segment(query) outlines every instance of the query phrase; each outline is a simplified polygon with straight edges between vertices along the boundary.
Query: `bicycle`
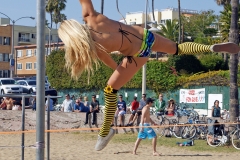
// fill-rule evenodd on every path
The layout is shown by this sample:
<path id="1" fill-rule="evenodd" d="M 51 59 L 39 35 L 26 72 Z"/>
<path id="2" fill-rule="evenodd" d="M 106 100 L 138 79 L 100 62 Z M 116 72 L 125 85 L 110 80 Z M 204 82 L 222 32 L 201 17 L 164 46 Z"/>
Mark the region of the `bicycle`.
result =
<path id="1" fill-rule="evenodd" d="M 160 127 L 155 129 L 159 136 L 160 137 L 164 136 L 162 135 L 170 136 L 172 135 L 177 138 L 181 138 L 180 134 L 181 128 L 181 126 L 176 125 L 178 124 L 178 120 L 176 119 L 172 119 L 169 120 L 164 114 L 164 112 L 157 112 L 157 119 L 160 121 L 158 122 Z M 172 126 L 169 125 L 174 125 Z M 171 120 L 171 123 L 170 121 Z M 167 127 L 164 127 L 165 126 Z"/>
<path id="2" fill-rule="evenodd" d="M 233 127 L 234 129 L 226 134 L 225 133 L 224 129 L 222 129 L 219 125 L 215 123 L 213 128 L 216 130 L 220 127 L 220 130 L 222 130 L 218 133 L 214 132 L 209 132 L 207 136 L 207 141 L 209 145 L 209 146 L 216 147 L 226 144 L 228 137 L 231 137 L 231 142 L 234 148 L 237 148 L 235 149 L 240 150 L 240 129 L 239 120 L 240 118 L 237 118 L 236 125 L 232 126 L 230 126 L 227 128 Z"/>

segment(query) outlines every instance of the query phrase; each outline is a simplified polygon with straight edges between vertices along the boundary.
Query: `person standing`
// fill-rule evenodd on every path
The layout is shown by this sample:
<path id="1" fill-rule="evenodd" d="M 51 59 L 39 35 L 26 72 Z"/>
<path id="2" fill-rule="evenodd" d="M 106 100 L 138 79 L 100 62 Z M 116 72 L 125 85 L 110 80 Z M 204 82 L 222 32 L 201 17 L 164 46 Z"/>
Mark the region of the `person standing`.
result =
<path id="1" fill-rule="evenodd" d="M 73 105 L 73 101 L 70 99 L 70 95 L 68 94 L 66 95 L 65 96 L 66 99 L 63 101 L 62 105 L 62 109 L 60 109 L 64 112 L 73 112 L 73 107 L 74 109 Z"/>
<path id="2" fill-rule="evenodd" d="M 212 117 L 221 117 L 221 108 L 219 106 L 219 101 L 217 100 L 215 100 L 214 105 L 212 108 Z"/>

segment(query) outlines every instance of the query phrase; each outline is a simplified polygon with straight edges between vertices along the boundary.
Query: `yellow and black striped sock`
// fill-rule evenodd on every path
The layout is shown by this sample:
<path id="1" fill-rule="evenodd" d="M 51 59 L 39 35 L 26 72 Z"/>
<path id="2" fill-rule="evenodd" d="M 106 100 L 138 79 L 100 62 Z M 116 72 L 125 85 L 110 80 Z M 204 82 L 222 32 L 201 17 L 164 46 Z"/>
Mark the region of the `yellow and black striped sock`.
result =
<path id="1" fill-rule="evenodd" d="M 117 108 L 117 90 L 112 89 L 111 93 L 104 90 L 105 100 L 105 106 L 104 121 L 101 128 L 99 135 L 102 137 L 106 137 L 108 134 L 110 130 L 110 126 L 116 110 Z"/>
<path id="2" fill-rule="evenodd" d="M 186 43 L 178 44 L 177 45 L 177 53 L 176 51 L 175 55 L 188 54 L 196 54 L 201 53 L 212 52 L 210 48 L 212 46 L 210 45 L 205 45 L 192 42 L 184 42 Z"/>

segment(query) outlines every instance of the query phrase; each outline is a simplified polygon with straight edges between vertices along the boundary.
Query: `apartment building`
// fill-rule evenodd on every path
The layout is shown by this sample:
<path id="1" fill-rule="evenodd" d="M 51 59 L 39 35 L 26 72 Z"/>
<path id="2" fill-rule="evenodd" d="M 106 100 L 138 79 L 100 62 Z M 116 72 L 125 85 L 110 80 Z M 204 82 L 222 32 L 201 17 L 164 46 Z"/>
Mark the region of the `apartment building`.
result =
<path id="1" fill-rule="evenodd" d="M 180 18 L 179 17 L 178 8 L 166 8 L 168 9 L 156 10 L 155 11 L 154 10 L 155 20 L 157 24 L 165 24 L 166 20 L 171 20 Z M 126 20 L 127 24 L 133 25 L 144 24 L 145 22 L 146 16 L 145 12 L 129 12 L 127 13 L 126 14 Z M 198 11 L 194 10 L 186 9 L 181 9 L 181 14 L 188 17 L 194 15 L 194 14 L 198 14 Z M 147 15 L 147 22 L 153 22 L 153 16 L 152 12 L 149 12 Z"/>
<path id="2" fill-rule="evenodd" d="M 3 77 L 9 77 L 10 75 L 10 66 L 9 59 L 11 52 L 11 40 L 12 26 L 0 26 L 0 78 Z"/>
<path id="3" fill-rule="evenodd" d="M 10 65 L 12 43 L 12 24 L 10 24 L 10 20 L 7 18 L 1 18 L 0 16 L 0 77 L 10 77 L 10 69 L 14 70 L 16 66 L 11 68 Z M 14 46 L 22 46 L 35 45 L 36 43 L 37 36 L 36 35 L 36 26 L 26 26 L 14 25 L 13 38 L 14 36 Z M 61 41 L 58 36 L 57 29 L 51 29 L 49 30 L 46 26 L 45 33 L 45 38 L 46 44 L 49 43 L 49 39 L 50 39 L 51 43 L 55 43 L 59 41 L 61 42 Z M 16 59 L 16 53 L 13 58 Z M 16 65 L 16 60 L 15 63 Z"/>
<path id="4" fill-rule="evenodd" d="M 20 46 L 15 46 L 15 53 L 16 57 L 15 62 L 16 60 L 15 76 L 18 77 L 26 77 L 35 76 L 37 72 L 36 67 L 37 69 L 37 54 L 36 45 L 22 45 Z M 50 50 L 52 51 L 54 50 L 63 48 L 64 46 L 62 42 L 58 43 L 51 43 L 51 45 L 49 48 L 49 44 L 46 44 L 45 47 L 45 53 L 42 54 L 45 54 L 45 58 L 50 54 Z M 45 69 L 45 66 L 42 66 L 42 69 Z"/>

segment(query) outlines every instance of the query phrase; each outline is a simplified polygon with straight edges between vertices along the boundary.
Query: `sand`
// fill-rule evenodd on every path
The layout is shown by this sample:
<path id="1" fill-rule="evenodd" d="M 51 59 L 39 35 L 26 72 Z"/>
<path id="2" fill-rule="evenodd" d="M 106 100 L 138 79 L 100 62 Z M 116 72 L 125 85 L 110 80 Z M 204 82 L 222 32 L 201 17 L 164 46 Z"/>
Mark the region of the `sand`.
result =
<path id="1" fill-rule="evenodd" d="M 201 152 L 197 152 L 189 151 L 183 148 L 171 147 L 157 146 L 157 151 L 163 155 L 159 157 L 152 156 L 152 146 L 145 143 L 140 145 L 138 151 L 137 150 L 138 155 L 132 155 L 132 150 L 135 143 L 123 143 L 115 142 L 111 141 L 105 149 L 101 151 L 94 151 L 94 147 L 96 140 L 96 134 L 92 135 L 92 137 L 85 138 L 84 135 L 71 133 L 51 133 L 50 146 L 50 159 L 53 160 L 132 160 L 130 159 L 146 160 L 150 159 L 153 160 L 162 159 L 166 160 L 169 159 L 200 160 L 208 159 L 215 160 L 224 159 L 235 160 L 239 159 L 240 152 L 230 153 L 222 153 Z M 21 159 L 21 149 L 19 146 L 21 145 L 21 134 L 17 134 L 15 135 L 1 135 L 0 142 L 0 146 L 17 146 L 19 147 L 8 148 L 0 148 L 0 160 L 17 160 Z M 27 147 L 25 150 L 25 154 L 24 156 L 25 160 L 31 160 L 36 159 L 36 149 Z M 33 145 L 36 141 L 36 136 L 33 132 L 25 135 L 25 146 Z M 149 144 L 152 142 L 149 140 Z M 45 151 L 45 156 L 47 155 Z"/>

